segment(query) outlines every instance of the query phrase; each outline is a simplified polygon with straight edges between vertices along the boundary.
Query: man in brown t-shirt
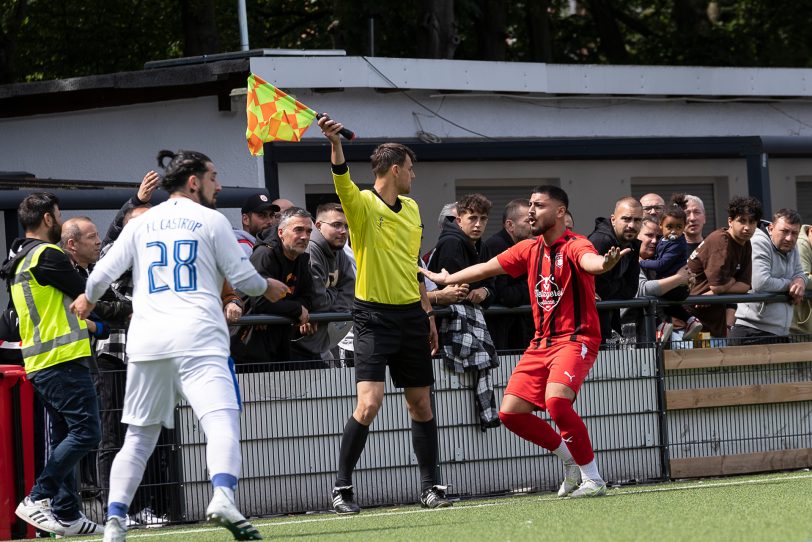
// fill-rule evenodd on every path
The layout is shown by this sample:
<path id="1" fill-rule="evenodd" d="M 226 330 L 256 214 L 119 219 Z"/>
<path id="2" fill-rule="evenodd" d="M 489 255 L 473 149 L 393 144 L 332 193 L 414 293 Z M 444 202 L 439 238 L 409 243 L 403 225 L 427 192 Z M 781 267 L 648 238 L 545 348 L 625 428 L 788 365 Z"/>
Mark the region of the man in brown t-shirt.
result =
<path id="1" fill-rule="evenodd" d="M 691 295 L 739 294 L 749 292 L 751 277 L 751 248 L 750 239 L 753 235 L 762 216 L 761 204 L 756 198 L 736 196 L 730 202 L 728 208 L 728 227 L 716 230 L 709 235 L 689 257 L 688 268 L 696 277 L 695 284 L 691 291 Z M 688 306 L 688 310 L 700 320 L 713 337 L 724 338 L 727 334 L 726 304 Z"/>

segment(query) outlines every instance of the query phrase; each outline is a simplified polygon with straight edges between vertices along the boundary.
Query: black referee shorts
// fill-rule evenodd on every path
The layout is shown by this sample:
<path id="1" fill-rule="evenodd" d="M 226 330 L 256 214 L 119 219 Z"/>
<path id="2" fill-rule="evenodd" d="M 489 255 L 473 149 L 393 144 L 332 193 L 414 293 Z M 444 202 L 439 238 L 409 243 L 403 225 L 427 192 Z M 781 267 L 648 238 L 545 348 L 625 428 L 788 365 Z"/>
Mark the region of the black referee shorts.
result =
<path id="1" fill-rule="evenodd" d="M 399 388 L 422 387 L 433 385 L 434 381 L 429 340 L 430 325 L 428 317 L 419 302 L 405 306 L 385 305 L 356 300 L 353 309 L 354 354 L 356 382 L 366 381 L 385 382 L 386 366 L 390 368 L 390 376 L 394 385 Z"/>

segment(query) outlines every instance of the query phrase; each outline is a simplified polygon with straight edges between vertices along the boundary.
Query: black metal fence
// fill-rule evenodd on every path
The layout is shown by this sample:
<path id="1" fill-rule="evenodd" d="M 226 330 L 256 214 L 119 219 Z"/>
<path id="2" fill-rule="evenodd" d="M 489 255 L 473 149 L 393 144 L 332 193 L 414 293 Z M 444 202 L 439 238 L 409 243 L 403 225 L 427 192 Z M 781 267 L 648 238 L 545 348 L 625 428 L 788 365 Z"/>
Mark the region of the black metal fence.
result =
<path id="1" fill-rule="evenodd" d="M 663 345 L 652 341 L 624 342 L 602 351 L 580 393 L 576 407 L 589 429 L 599 467 L 607 481 L 616 484 L 668 480 L 670 458 L 782 447 L 812 447 L 811 405 L 791 403 L 728 408 L 714 417 L 703 411 L 670 412 L 665 409 L 665 391 L 676 388 L 812 380 L 812 363 L 664 372 Z M 342 430 L 355 405 L 354 368 L 272 370 L 260 364 L 238 375 L 244 403 L 242 426 L 243 473 L 238 491 L 239 505 L 247 515 L 267 515 L 329 509 Z M 437 420 L 440 457 L 438 468 L 442 481 L 451 485 L 450 495 L 463 497 L 556 490 L 563 474 L 559 460 L 501 427 L 481 430 L 474 398 L 474 375 L 451 373 L 437 358 L 432 396 Z M 144 524 L 203 520 L 211 492 L 205 460 L 205 438 L 189 406 L 181 403 L 176 410 L 174 431 L 164 431 L 132 510 Z M 353 479 L 361 507 L 416 502 L 419 494 L 419 475 L 411 444 L 410 424 L 401 391 L 387 383 L 383 408 L 373 424 L 370 437 Z M 101 520 L 103 493 L 93 472 L 95 458 L 89 455 L 81 474 L 88 515 Z M 492 374 L 498 402 L 521 352 L 500 352 L 501 365 Z M 632 306 L 646 311 L 646 336 L 653 337 L 656 299 L 599 303 L 601 309 Z M 720 296 L 719 302 L 744 301 L 786 302 L 786 296 Z M 241 323 L 290 323 L 282 317 L 245 317 Z M 348 319 L 347 314 L 312 315 L 315 322 Z M 688 427 L 705 427 L 708 431 L 694 435 L 684 433 Z M 287 369 L 307 367 L 308 362 L 288 362 Z M 513 313 L 518 309 L 495 309 L 492 313 Z"/>

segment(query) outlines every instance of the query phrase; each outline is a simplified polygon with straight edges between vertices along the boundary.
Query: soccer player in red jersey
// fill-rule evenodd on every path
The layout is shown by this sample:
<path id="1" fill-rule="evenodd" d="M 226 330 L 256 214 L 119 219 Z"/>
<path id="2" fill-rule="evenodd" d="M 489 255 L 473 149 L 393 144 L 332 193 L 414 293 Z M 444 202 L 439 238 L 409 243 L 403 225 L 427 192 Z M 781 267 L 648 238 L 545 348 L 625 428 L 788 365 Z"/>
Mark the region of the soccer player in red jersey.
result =
<path id="1" fill-rule="evenodd" d="M 533 339 L 515 369 L 506 388 L 499 415 L 505 426 L 519 436 L 551 451 L 563 461 L 565 476 L 558 493 L 560 497 L 592 497 L 606 494 L 606 485 L 598 471 L 586 426 L 572 406 L 581 385 L 596 359 L 601 339 L 601 332 L 595 300 L 594 276 L 607 272 L 631 249 L 614 247 L 601 257 L 587 239 L 566 228 L 565 219 L 568 203 L 567 193 L 555 186 L 538 186 L 532 190 L 529 212 L 534 238 L 522 241 L 486 262 L 475 265 L 449 275 L 445 269 L 438 273 L 421 270 L 429 279 L 439 284 L 470 283 L 500 274 L 508 274 L 515 277 L 527 273 L 536 332 Z M 545 408 L 560 431 L 560 435 L 547 423 L 532 412 Z"/>

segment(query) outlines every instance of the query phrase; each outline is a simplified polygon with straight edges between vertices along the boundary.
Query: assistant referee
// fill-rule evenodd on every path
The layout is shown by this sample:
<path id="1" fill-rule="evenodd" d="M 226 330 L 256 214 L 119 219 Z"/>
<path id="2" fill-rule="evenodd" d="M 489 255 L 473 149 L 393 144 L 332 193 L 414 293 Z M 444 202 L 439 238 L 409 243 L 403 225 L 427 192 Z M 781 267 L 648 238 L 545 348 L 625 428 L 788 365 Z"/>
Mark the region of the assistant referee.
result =
<path id="1" fill-rule="evenodd" d="M 375 178 L 373 190 L 360 190 L 351 180 L 339 136 L 342 125 L 324 116 L 318 124 L 332 145 L 331 159 L 334 184 L 348 221 L 351 241 L 357 263 L 353 324 L 357 406 L 345 425 L 339 452 L 339 467 L 332 495 L 333 510 L 340 514 L 356 514 L 361 510 L 354 500 L 352 474 L 366 443 L 370 426 L 382 404 L 387 365 L 394 386 L 405 389 L 406 404 L 412 421 L 412 443 L 421 474 L 421 505 L 430 508 L 450 506 L 443 486 L 437 484 L 436 469 L 438 454 L 437 427 L 430 401 L 430 387 L 434 381 L 431 359 L 437 348 L 437 332 L 422 278 L 417 271 L 422 232 L 422 224 L 417 203 L 408 196 L 414 176 L 415 153 L 405 145 L 387 142 L 376 148 L 370 159 Z"/>

